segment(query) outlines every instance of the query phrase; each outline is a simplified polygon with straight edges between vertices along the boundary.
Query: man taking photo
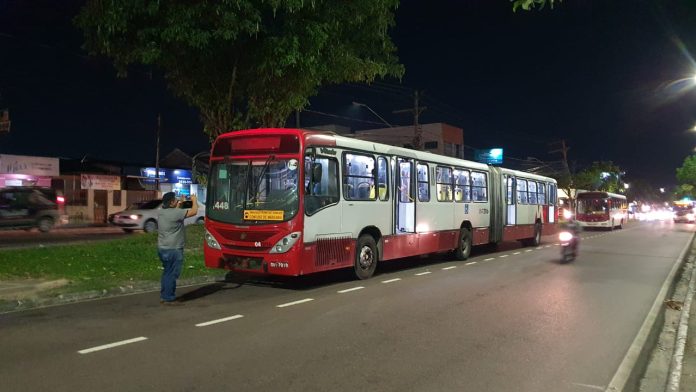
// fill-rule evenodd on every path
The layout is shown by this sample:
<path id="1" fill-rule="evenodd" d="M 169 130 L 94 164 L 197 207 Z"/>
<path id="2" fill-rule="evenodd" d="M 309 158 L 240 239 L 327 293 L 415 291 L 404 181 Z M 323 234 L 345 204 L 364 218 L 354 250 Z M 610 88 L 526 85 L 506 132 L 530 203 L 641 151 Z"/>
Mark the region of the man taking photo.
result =
<path id="1" fill-rule="evenodd" d="M 198 211 L 197 196 L 191 195 L 192 209 L 184 209 L 178 208 L 181 201 L 177 201 L 176 196 L 174 192 L 168 192 L 163 195 L 162 204 L 162 208 L 158 215 L 158 254 L 164 268 L 161 279 L 160 303 L 164 305 L 178 305 L 183 303 L 176 301 L 176 282 L 180 275 L 183 265 L 185 238 L 184 219 L 196 215 Z"/>

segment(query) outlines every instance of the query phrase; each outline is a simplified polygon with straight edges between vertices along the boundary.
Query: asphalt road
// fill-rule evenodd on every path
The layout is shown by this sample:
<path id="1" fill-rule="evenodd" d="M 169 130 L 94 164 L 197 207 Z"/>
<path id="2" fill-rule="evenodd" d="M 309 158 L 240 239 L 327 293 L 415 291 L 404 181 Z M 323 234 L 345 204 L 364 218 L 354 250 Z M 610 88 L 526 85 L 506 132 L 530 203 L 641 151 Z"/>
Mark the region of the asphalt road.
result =
<path id="1" fill-rule="evenodd" d="M 0 249 L 23 248 L 78 243 L 114 239 L 123 237 L 125 235 L 136 235 L 139 233 L 128 234 L 124 233 L 123 230 L 117 227 L 83 227 L 79 228 L 57 228 L 52 230 L 47 233 L 41 233 L 36 228 L 29 231 L 23 230 L 4 230 L 0 231 Z"/>
<path id="2" fill-rule="evenodd" d="M 582 391 L 603 390 L 612 378 L 637 333 L 675 261 L 692 236 L 694 226 L 668 223 L 635 223 L 620 231 L 584 233 L 580 257 L 572 264 L 558 265 L 559 248 L 549 241 L 538 248 L 522 248 L 514 244 L 499 252 L 480 253 L 466 262 L 440 261 L 436 258 L 393 264 L 368 281 L 352 281 L 339 274 L 317 277 L 294 284 L 263 282 L 217 284 L 180 289 L 187 301 L 183 307 L 160 307 L 157 292 L 64 306 L 0 315 L 0 389 L 11 391 L 155 391 Z M 110 348 L 99 347 L 113 343 L 121 344 Z"/>

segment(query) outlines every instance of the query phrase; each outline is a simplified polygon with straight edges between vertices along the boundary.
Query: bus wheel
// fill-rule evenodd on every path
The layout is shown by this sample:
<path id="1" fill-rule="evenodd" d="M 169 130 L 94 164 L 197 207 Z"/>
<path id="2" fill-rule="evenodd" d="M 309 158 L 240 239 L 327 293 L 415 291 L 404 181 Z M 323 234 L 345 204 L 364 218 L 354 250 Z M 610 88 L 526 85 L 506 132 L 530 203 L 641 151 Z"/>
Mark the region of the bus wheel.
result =
<path id="1" fill-rule="evenodd" d="M 472 244 L 471 232 L 465 228 L 460 228 L 460 235 L 457 249 L 455 251 L 455 258 L 458 260 L 465 260 L 469 258 L 471 252 Z"/>
<path id="2" fill-rule="evenodd" d="M 376 244 L 374 238 L 369 235 L 363 235 L 358 238 L 356 253 L 356 257 L 354 265 L 354 271 L 357 278 L 362 280 L 370 278 L 374 274 L 377 264 L 378 257 Z"/>

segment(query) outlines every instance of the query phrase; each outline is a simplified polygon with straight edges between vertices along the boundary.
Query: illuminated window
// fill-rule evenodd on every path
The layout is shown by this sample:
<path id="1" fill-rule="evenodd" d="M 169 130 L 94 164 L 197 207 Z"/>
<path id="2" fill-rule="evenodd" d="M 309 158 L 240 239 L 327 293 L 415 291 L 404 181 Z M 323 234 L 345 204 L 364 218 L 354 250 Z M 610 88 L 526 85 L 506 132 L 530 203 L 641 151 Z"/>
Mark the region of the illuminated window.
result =
<path id="1" fill-rule="evenodd" d="M 424 164 L 417 164 L 417 177 L 418 199 L 419 201 L 426 202 L 430 200 L 429 184 L 428 177 L 428 166 Z"/>
<path id="2" fill-rule="evenodd" d="M 470 172 L 468 170 L 458 169 L 454 169 L 453 173 L 454 181 L 454 200 L 457 202 L 471 202 Z"/>
<path id="3" fill-rule="evenodd" d="M 472 200 L 476 202 L 484 202 L 488 200 L 487 193 L 487 177 L 485 173 L 479 172 L 472 172 L 471 175 L 472 187 L 471 185 L 472 195 Z"/>
<path id="4" fill-rule="evenodd" d="M 344 156 L 343 187 L 344 191 L 344 198 L 347 200 L 376 200 L 376 192 L 374 191 L 375 183 L 375 158 L 371 156 L 346 153 Z"/>
<path id="5" fill-rule="evenodd" d="M 452 169 L 448 167 L 443 167 L 437 166 L 436 171 L 437 197 L 438 201 L 445 201 L 445 202 L 453 200 L 453 182 Z"/>

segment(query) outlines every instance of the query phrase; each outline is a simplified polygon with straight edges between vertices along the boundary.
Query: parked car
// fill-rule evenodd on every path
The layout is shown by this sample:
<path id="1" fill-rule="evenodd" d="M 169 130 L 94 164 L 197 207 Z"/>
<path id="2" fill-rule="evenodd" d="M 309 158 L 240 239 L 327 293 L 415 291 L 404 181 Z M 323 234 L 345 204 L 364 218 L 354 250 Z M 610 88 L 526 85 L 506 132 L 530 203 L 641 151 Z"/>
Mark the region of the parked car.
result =
<path id="1" fill-rule="evenodd" d="M 67 222 L 67 217 L 64 213 L 64 208 L 65 198 L 52 189 L 42 187 L 25 186 L 21 187 L 9 187 L 0 189 L 0 228 L 7 229 L 21 228 L 26 229 L 38 228 L 42 232 L 48 232 L 55 226 Z"/>
<path id="2" fill-rule="evenodd" d="M 159 211 L 162 207 L 162 199 L 154 199 L 147 201 L 133 204 L 125 210 L 110 215 L 108 220 L 112 224 L 121 228 L 126 232 L 131 232 L 135 230 L 142 230 L 146 232 L 153 232 L 157 230 L 158 226 L 157 220 Z M 196 223 L 201 224 L 204 222 L 205 207 L 200 201 L 198 203 L 199 207 L 197 215 L 184 220 L 185 225 Z M 181 208 L 191 208 L 191 201 L 187 201 L 183 203 Z"/>

